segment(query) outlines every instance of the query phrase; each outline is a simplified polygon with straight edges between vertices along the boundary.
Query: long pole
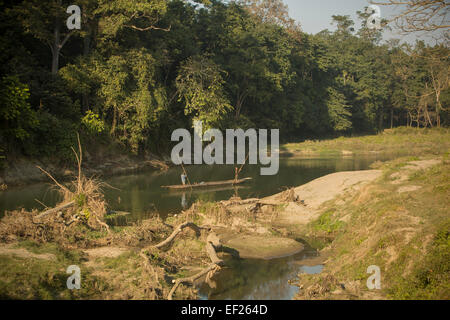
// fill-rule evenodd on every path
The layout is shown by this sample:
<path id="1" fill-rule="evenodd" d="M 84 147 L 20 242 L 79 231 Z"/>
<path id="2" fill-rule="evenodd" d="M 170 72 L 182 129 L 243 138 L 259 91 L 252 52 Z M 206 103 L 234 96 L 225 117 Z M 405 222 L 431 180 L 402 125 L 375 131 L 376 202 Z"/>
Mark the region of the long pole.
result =
<path id="1" fill-rule="evenodd" d="M 181 164 L 184 174 L 185 174 L 188 181 L 189 185 L 192 191 L 192 185 L 190 181 L 186 171 L 184 167 L 182 161 Z"/>
<path id="2" fill-rule="evenodd" d="M 238 177 L 243 168 L 247 161 L 249 157 L 249 153 L 248 153 L 244 162 L 241 166 L 239 170 L 236 172 L 235 173 L 235 184 L 237 183 Z"/>

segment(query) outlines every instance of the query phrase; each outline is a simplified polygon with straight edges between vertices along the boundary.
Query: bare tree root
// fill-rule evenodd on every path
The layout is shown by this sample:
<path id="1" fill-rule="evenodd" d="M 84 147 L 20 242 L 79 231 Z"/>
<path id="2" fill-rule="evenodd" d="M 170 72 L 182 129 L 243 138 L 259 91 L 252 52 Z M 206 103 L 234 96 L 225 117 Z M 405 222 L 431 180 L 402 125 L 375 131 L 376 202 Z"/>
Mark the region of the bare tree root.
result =
<path id="1" fill-rule="evenodd" d="M 211 279 L 216 272 L 220 271 L 222 266 L 224 265 L 224 261 L 217 256 L 216 248 L 221 248 L 222 246 L 220 243 L 219 239 L 215 233 L 210 233 L 207 238 L 207 241 L 205 249 L 212 263 L 207 267 L 198 273 L 192 276 L 178 279 L 171 281 L 174 285 L 170 291 L 168 295 L 167 300 L 172 300 L 174 294 L 179 286 L 184 283 L 193 284 L 195 280 L 196 280 L 206 275 L 207 280 Z"/>
<path id="2" fill-rule="evenodd" d="M 105 228 L 107 231 L 109 235 L 111 232 L 109 226 L 104 222 L 100 220 L 98 216 L 95 217 L 95 218 L 97 222 L 100 226 Z"/>
<path id="3" fill-rule="evenodd" d="M 153 282 L 148 282 L 148 288 L 150 296 L 149 298 L 152 299 L 158 296 L 158 291 L 161 291 L 161 287 L 159 285 L 159 280 L 158 272 L 154 268 L 149 261 L 148 257 L 145 253 L 145 250 L 141 250 L 139 255 L 142 257 L 143 261 L 143 266 L 147 273 L 143 278 L 143 279 L 147 278 L 148 280 L 148 277 L 153 278 L 155 284 L 156 282 L 157 286 L 151 285 L 154 283 Z"/>
<path id="4" fill-rule="evenodd" d="M 174 285 L 170 291 L 168 295 L 167 300 L 173 300 L 173 295 L 177 289 L 182 283 L 186 283 L 193 284 L 195 280 L 196 280 L 200 278 L 205 275 L 208 275 L 209 278 L 211 278 L 213 274 L 214 274 L 221 269 L 221 267 L 215 264 L 211 264 L 200 272 L 190 277 L 182 278 L 174 280 L 173 281 Z"/>
<path id="5" fill-rule="evenodd" d="M 184 283 L 193 284 L 195 280 L 207 275 L 206 279 L 209 280 L 215 273 L 219 271 L 224 264 L 224 261 L 218 257 L 216 250 L 223 248 L 220 240 L 214 232 L 212 232 L 207 236 L 205 249 L 208 256 L 212 263 L 207 267 L 198 273 L 189 277 L 177 279 L 172 281 L 174 285 L 170 291 L 167 298 L 168 300 L 172 300 L 174 294 L 179 286 Z M 151 265 L 146 252 L 151 250 L 160 249 L 171 244 L 178 234 L 188 227 L 194 230 L 198 236 L 202 230 L 210 230 L 210 228 L 201 227 L 192 222 L 186 222 L 181 224 L 163 241 L 158 244 L 145 248 L 140 251 L 140 255 L 143 259 L 145 269 L 149 271 L 154 276 L 157 283 L 160 281 L 157 273 Z"/>
<path id="6" fill-rule="evenodd" d="M 185 222 L 177 227 L 167 239 L 156 245 L 154 247 L 159 249 L 165 246 L 170 244 L 175 238 L 184 228 L 188 227 L 192 229 L 196 232 L 197 235 L 199 235 L 202 229 L 206 229 L 205 228 L 197 226 L 197 225 L 191 222 Z"/>
<path id="7" fill-rule="evenodd" d="M 144 250 L 141 250 L 140 254 L 139 255 L 143 258 L 144 262 L 144 267 L 151 272 L 151 273 L 154 277 L 157 283 L 158 281 L 159 283 L 159 278 L 157 273 L 149 262 L 148 258 L 146 255 Z"/>

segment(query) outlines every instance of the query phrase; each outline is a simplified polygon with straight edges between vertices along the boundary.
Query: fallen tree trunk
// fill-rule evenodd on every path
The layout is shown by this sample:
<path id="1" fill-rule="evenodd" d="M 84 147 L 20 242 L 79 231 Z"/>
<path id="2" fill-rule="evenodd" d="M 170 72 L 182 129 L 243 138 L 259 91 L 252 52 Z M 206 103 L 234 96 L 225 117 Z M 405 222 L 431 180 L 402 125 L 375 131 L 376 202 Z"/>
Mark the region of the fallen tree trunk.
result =
<path id="1" fill-rule="evenodd" d="M 75 205 L 75 201 L 71 201 L 71 202 L 66 203 L 57 207 L 47 210 L 34 217 L 34 219 L 39 219 L 47 215 L 61 211 L 69 208 Z"/>
<path id="2" fill-rule="evenodd" d="M 251 199 L 242 200 L 234 201 L 222 201 L 219 203 L 227 207 L 232 206 L 244 205 L 251 204 L 255 204 L 272 206 L 276 206 L 284 203 L 286 202 L 281 201 L 277 201 L 263 200 L 255 198 L 251 198 Z"/>
<path id="3" fill-rule="evenodd" d="M 216 250 L 222 246 L 219 239 L 215 233 L 208 234 L 206 246 L 205 248 L 208 255 L 213 264 L 217 265 L 218 266 L 223 266 L 224 263 L 223 260 L 218 257 L 217 254 Z"/>

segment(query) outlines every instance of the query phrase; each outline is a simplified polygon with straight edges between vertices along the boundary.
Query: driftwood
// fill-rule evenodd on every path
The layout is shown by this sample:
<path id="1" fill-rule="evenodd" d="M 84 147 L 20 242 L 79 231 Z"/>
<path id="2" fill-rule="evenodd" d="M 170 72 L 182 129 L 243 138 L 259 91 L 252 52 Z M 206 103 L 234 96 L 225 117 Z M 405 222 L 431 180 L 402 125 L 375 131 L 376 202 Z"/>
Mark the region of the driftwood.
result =
<path id="1" fill-rule="evenodd" d="M 244 205 L 251 204 L 255 204 L 271 206 L 277 206 L 283 203 L 284 202 L 278 201 L 263 200 L 256 198 L 252 198 L 243 200 L 232 201 L 234 200 L 226 201 L 220 201 L 220 205 L 221 204 L 227 207 L 229 206 Z"/>
<path id="2" fill-rule="evenodd" d="M 195 224 L 191 222 L 185 222 L 177 227 L 167 239 L 156 245 L 154 247 L 159 249 L 171 243 L 175 238 L 184 228 L 189 227 L 192 229 L 199 235 L 201 230 L 205 228 L 199 227 Z"/>
<path id="3" fill-rule="evenodd" d="M 188 283 L 193 284 L 195 280 L 196 280 L 200 278 L 205 275 L 209 274 L 210 272 L 214 273 L 221 269 L 220 268 L 220 267 L 215 264 L 212 264 L 200 272 L 190 277 L 174 280 L 173 281 L 174 285 L 168 295 L 167 300 L 173 300 L 173 295 L 180 284 L 184 283 Z"/>
<path id="4" fill-rule="evenodd" d="M 198 273 L 188 277 L 172 280 L 172 282 L 174 285 L 170 291 L 167 298 L 169 300 L 173 300 L 173 295 L 177 289 L 182 283 L 186 283 L 193 284 L 195 280 L 196 280 L 206 275 L 209 280 L 217 271 L 219 271 L 224 264 L 224 261 L 217 256 L 216 249 L 222 247 L 219 239 L 215 233 L 212 233 L 208 235 L 205 249 L 212 263 L 207 267 Z"/>
<path id="5" fill-rule="evenodd" d="M 189 277 L 177 279 L 172 281 L 174 285 L 170 291 L 167 298 L 168 300 L 172 300 L 174 294 L 177 289 L 182 283 L 186 283 L 193 284 L 195 280 L 200 278 L 205 275 L 207 275 L 207 278 L 211 278 L 213 274 L 219 270 L 224 265 L 224 261 L 217 256 L 216 248 L 221 248 L 222 246 L 219 239 L 215 233 L 210 233 L 207 238 L 206 242 L 205 250 L 212 263 L 207 267 L 198 273 Z M 211 230 L 208 228 L 198 226 L 194 223 L 190 222 L 185 222 L 177 227 L 168 238 L 153 247 L 158 249 L 163 247 L 171 243 L 175 238 L 184 228 L 188 227 L 194 230 L 198 235 L 201 230 Z M 144 249 L 141 252 L 141 256 L 145 258 Z M 147 258 L 146 265 L 152 269 L 149 265 Z"/>
<path id="6" fill-rule="evenodd" d="M 220 240 L 214 232 L 212 232 L 207 236 L 205 249 L 208 256 L 212 263 L 207 267 L 201 271 L 189 277 L 172 280 L 173 286 L 168 295 L 167 299 L 172 300 L 175 292 L 180 285 L 184 283 L 193 284 L 198 279 L 206 275 L 208 280 L 224 265 L 224 261 L 218 257 L 217 250 L 226 251 L 220 242 Z M 195 223 L 189 222 L 185 222 L 176 227 L 172 234 L 163 241 L 151 247 L 159 249 L 170 244 L 183 229 L 188 227 L 194 230 L 199 235 L 201 230 L 210 230 L 210 228 L 197 226 Z M 148 249 L 141 249 L 140 255 L 144 260 L 146 268 L 158 279 L 157 273 L 154 270 L 149 262 L 145 252 Z"/>
<path id="7" fill-rule="evenodd" d="M 207 242 L 205 248 L 207 253 L 213 264 L 220 266 L 223 266 L 224 263 L 223 260 L 218 257 L 217 254 L 216 250 L 222 247 L 222 246 L 219 239 L 215 233 L 210 233 L 207 238 Z"/>
<path id="8" fill-rule="evenodd" d="M 47 215 L 61 211 L 69 208 L 75 205 L 75 201 L 71 201 L 71 202 L 66 203 L 57 207 L 47 210 L 34 217 L 35 219 L 39 219 Z"/>

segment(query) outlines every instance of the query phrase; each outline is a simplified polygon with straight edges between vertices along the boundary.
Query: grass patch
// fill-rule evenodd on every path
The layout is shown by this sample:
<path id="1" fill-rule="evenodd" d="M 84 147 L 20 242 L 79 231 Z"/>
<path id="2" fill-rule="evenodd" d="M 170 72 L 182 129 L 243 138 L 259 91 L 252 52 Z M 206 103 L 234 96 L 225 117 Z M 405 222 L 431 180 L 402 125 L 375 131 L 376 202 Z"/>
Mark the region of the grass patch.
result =
<path id="1" fill-rule="evenodd" d="M 79 265 L 81 268 L 82 258 L 80 252 L 72 250 L 66 250 L 54 244 L 44 244 L 42 245 L 29 241 L 18 243 L 17 247 L 26 249 L 31 252 L 39 254 L 46 253 L 50 253 L 56 255 L 56 260 L 47 260 L 31 258 L 24 259 L 15 256 L 5 255 L 0 256 L 0 299 L 43 299 L 47 300 L 52 299 L 93 299 L 101 297 L 102 290 L 106 290 L 107 286 L 105 282 L 97 278 L 92 276 L 87 268 L 82 268 L 81 273 L 81 290 L 69 290 L 66 283 L 67 279 L 70 275 L 66 273 L 67 267 L 71 265 Z"/>
<path id="2" fill-rule="evenodd" d="M 450 300 L 450 219 L 442 225 L 436 233 L 427 254 L 421 262 L 417 264 L 411 274 L 406 277 L 401 277 L 394 279 L 392 287 L 388 289 L 389 296 L 395 299 L 437 299 Z"/>
<path id="3" fill-rule="evenodd" d="M 281 150 L 285 152 L 297 154 L 334 155 L 352 154 L 383 153 L 391 153 L 401 155 L 430 154 L 435 155 L 442 155 L 449 152 L 450 144 L 450 130 L 446 128 L 430 128 L 419 129 L 415 128 L 399 127 L 399 128 L 384 130 L 381 134 L 357 137 L 340 137 L 336 139 L 326 140 L 305 141 L 298 143 L 289 143 L 281 146 Z"/>
<path id="4" fill-rule="evenodd" d="M 383 163 L 380 167 L 383 171 L 383 178 L 363 188 L 353 197 L 344 202 L 339 198 L 326 204 L 322 215 L 309 226 L 309 240 L 328 234 L 333 238 L 331 246 L 333 253 L 332 263 L 326 265 L 324 272 L 333 274 L 343 282 L 359 281 L 361 291 L 367 291 L 366 280 L 371 275 L 366 272 L 368 266 L 375 265 L 380 266 L 382 279 L 382 290 L 376 295 L 394 299 L 450 299 L 450 220 L 448 216 L 448 205 L 450 181 L 450 164 L 445 160 L 426 169 L 413 170 L 405 167 L 410 161 L 421 160 L 414 157 L 407 157 Z M 411 185 L 422 187 L 416 191 L 400 193 L 398 188 Z M 392 183 L 391 174 L 408 175 L 400 184 Z M 351 218 L 345 223 L 341 223 L 340 218 L 349 214 Z"/>
<path id="5" fill-rule="evenodd" d="M 341 229 L 345 223 L 342 221 L 337 221 L 334 215 L 334 210 L 329 210 L 320 215 L 318 219 L 311 223 L 311 228 L 316 231 L 321 231 L 325 232 L 329 234 L 334 233 Z"/>

